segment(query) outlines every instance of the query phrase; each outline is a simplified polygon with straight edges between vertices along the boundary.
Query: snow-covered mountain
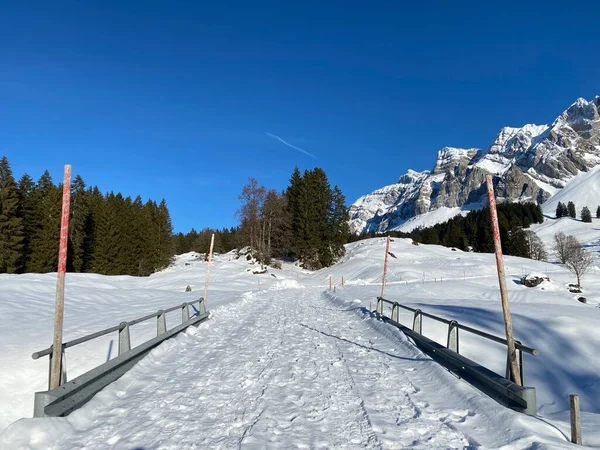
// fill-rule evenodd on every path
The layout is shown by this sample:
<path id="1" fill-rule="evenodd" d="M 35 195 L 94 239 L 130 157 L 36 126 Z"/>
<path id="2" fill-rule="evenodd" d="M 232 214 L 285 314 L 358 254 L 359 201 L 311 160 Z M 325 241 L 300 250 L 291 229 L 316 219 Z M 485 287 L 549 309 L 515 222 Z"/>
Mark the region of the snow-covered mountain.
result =
<path id="1" fill-rule="evenodd" d="M 393 229 L 407 231 L 421 225 L 437 223 L 462 212 L 480 208 L 486 201 L 485 176 L 493 174 L 496 194 L 500 201 L 533 201 L 544 203 L 563 188 L 574 177 L 582 172 L 587 172 L 600 163 L 600 95 L 593 100 L 578 99 L 549 126 L 528 124 L 520 128 L 504 127 L 487 149 L 463 149 L 446 147 L 439 151 L 433 170 L 421 172 L 410 170 L 395 183 L 361 197 L 350 207 L 350 227 L 353 232 L 381 232 Z"/>

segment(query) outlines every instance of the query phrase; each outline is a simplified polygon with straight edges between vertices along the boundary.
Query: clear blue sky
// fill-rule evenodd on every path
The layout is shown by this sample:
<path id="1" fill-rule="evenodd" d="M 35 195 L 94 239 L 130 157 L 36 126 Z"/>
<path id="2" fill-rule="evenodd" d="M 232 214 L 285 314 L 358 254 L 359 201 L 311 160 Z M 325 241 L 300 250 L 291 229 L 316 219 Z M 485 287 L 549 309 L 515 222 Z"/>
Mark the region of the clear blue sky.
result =
<path id="1" fill-rule="evenodd" d="M 432 168 L 438 150 L 444 146 L 483 147 L 489 144 L 502 126 L 550 122 L 578 97 L 591 98 L 600 93 L 599 24 L 600 2 L 446 2 L 369 2 L 89 1 L 4 2 L 0 8 L 0 155 L 7 155 L 17 176 L 28 171 L 36 180 L 47 167 L 58 182 L 65 162 L 90 185 L 97 184 L 102 190 L 167 200 L 176 231 L 235 225 L 239 191 L 251 175 L 270 188 L 284 189 L 295 164 L 302 169 L 320 165 L 343 191 L 349 204 L 361 195 L 394 181 L 409 168 L 420 170 Z M 285 145 L 266 133 L 274 134 L 317 158 Z"/>

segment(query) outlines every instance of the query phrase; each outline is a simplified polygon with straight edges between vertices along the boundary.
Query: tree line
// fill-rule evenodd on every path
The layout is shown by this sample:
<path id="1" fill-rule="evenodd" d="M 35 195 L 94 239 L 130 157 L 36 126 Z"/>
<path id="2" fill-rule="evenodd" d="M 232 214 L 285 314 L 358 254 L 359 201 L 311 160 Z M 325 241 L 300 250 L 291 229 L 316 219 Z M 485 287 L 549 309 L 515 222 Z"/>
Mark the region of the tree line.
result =
<path id="1" fill-rule="evenodd" d="M 303 267 L 314 270 L 331 265 L 345 253 L 344 245 L 349 239 L 348 211 L 345 202 L 345 198 L 338 186 L 331 187 L 325 171 L 319 167 L 302 172 L 296 167 L 291 176 L 287 189 L 281 192 L 266 188 L 254 178 L 250 178 L 239 196 L 241 204 L 238 214 L 240 220 L 239 231 L 241 244 L 250 247 L 259 261 L 267 264 L 275 257 L 298 258 Z"/>
<path id="2" fill-rule="evenodd" d="M 470 212 L 464 217 L 459 215 L 445 222 L 429 227 L 420 227 L 408 233 L 398 232 L 384 233 L 393 237 L 412 238 L 415 243 L 433 244 L 486 253 L 494 252 L 494 246 L 489 206 L 480 210 Z M 540 239 L 531 231 L 526 229 L 533 223 L 542 223 L 544 219 L 541 207 L 533 203 L 504 203 L 497 205 L 498 220 L 503 253 L 509 255 L 540 259 L 546 259 L 546 252 Z M 352 240 L 356 240 L 373 237 L 373 234 L 361 234 Z"/>
<path id="3" fill-rule="evenodd" d="M 567 205 L 561 202 L 558 203 L 556 210 L 556 218 L 569 217 L 576 219 L 576 209 L 575 204 L 570 200 Z M 580 217 L 583 222 L 592 223 L 592 215 L 590 209 L 585 205 L 580 212 Z M 600 218 L 600 204 L 596 211 L 596 218 Z"/>
<path id="4" fill-rule="evenodd" d="M 215 236 L 213 251 L 216 253 L 226 253 L 241 246 L 241 235 L 237 227 L 232 227 L 228 228 L 218 229 L 205 228 L 199 232 L 192 228 L 191 232 L 185 233 L 179 232 L 173 236 L 173 253 L 177 255 L 194 251 L 200 253 L 208 254 L 210 247 L 211 235 L 214 234 Z"/>
<path id="5" fill-rule="evenodd" d="M 90 272 L 109 275 L 125 274 L 143 276 L 165 267 L 173 254 L 171 217 L 164 199 L 159 203 L 152 200 L 143 201 L 139 195 L 134 199 L 112 192 L 102 194 L 96 186 L 87 188 L 83 178 L 77 174 L 71 186 L 71 205 L 68 244 L 67 270 L 71 272 Z M 0 159 L 0 273 L 48 272 L 57 271 L 63 184 L 55 184 L 49 172 L 45 171 L 36 183 L 27 173 L 15 182 L 7 157 Z"/>

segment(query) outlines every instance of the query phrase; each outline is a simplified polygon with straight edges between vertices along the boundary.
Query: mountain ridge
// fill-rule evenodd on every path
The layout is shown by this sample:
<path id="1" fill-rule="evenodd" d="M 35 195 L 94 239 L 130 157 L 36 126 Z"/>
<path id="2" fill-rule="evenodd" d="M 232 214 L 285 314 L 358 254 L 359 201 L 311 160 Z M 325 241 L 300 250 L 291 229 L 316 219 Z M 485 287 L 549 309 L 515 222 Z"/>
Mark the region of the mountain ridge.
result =
<path id="1" fill-rule="evenodd" d="M 486 149 L 445 147 L 439 150 L 433 169 L 420 172 L 409 169 L 406 173 L 400 176 L 397 183 L 385 186 L 359 198 L 350 207 L 350 228 L 353 233 L 370 232 L 381 232 L 400 229 L 412 219 L 443 208 L 452 211 L 452 215 L 482 207 L 486 201 L 485 179 L 488 174 L 493 175 L 496 195 L 500 201 L 532 201 L 542 204 L 558 192 L 577 174 L 588 171 L 600 163 L 600 95 L 591 100 L 578 99 L 549 125 L 527 124 L 521 127 L 503 127 Z M 443 218 L 449 214 L 436 214 Z"/>

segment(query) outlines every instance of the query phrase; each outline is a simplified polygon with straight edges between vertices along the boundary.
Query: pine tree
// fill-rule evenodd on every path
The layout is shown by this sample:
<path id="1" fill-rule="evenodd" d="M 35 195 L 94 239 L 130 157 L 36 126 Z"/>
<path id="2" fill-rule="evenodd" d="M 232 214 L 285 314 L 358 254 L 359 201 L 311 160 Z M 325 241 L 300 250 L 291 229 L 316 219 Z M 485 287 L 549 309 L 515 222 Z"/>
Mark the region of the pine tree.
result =
<path id="1" fill-rule="evenodd" d="M 344 255 L 345 251 L 344 245 L 348 240 L 350 234 L 348 210 L 345 203 L 345 197 L 339 187 L 336 184 L 332 192 L 332 209 L 330 215 L 330 223 L 329 227 L 330 235 L 329 240 L 334 261 L 338 259 Z"/>
<path id="2" fill-rule="evenodd" d="M 3 157 L 0 161 L 0 273 L 16 273 L 22 268 L 23 254 L 23 243 L 24 239 L 22 218 L 19 213 L 19 193 L 7 158 Z"/>
<path id="3" fill-rule="evenodd" d="M 508 255 L 529 258 L 531 258 L 529 241 L 526 232 L 520 227 L 509 230 L 508 236 L 508 241 L 506 245 L 506 252 Z"/>
<path id="4" fill-rule="evenodd" d="M 98 241 L 97 237 L 98 235 L 101 212 L 104 206 L 104 197 L 97 186 L 92 187 L 94 188 L 89 188 L 86 193 L 87 194 L 88 208 L 89 212 L 86 227 L 86 236 L 84 256 L 84 266 L 86 271 L 95 272 L 97 266 L 96 262 L 98 255 L 98 249 L 97 245 Z"/>
<path id="5" fill-rule="evenodd" d="M 24 235 L 23 246 L 22 271 L 25 272 L 29 271 L 28 263 L 30 252 L 30 243 L 37 226 L 33 193 L 35 188 L 35 183 L 31 177 L 27 174 L 24 174 L 18 182 L 18 188 L 20 208 L 20 214 L 23 220 L 23 231 Z"/>
<path id="6" fill-rule="evenodd" d="M 560 202 L 559 201 L 556 210 L 556 218 L 560 218 L 563 217 L 563 211 L 564 205 Z"/>
<path id="7" fill-rule="evenodd" d="M 592 218 L 591 213 L 588 207 L 586 206 L 582 208 L 581 214 L 581 218 L 582 222 L 588 222 L 588 223 L 592 222 Z"/>
<path id="8" fill-rule="evenodd" d="M 305 240 L 305 231 L 307 219 L 307 213 L 306 206 L 307 204 L 306 189 L 304 181 L 297 166 L 296 166 L 290 179 L 290 183 L 286 192 L 288 216 L 289 216 L 291 236 L 290 249 L 290 256 L 300 257 L 306 245 Z"/>
<path id="9" fill-rule="evenodd" d="M 120 243 L 118 237 L 119 233 L 118 226 L 118 216 L 115 196 L 112 191 L 105 197 L 98 210 L 95 219 L 95 248 L 93 272 L 107 275 L 120 274 L 116 266 L 119 255 L 121 252 Z"/>
<path id="10" fill-rule="evenodd" d="M 162 199 L 157 210 L 158 240 L 157 244 L 158 248 L 158 259 L 157 268 L 161 269 L 166 267 L 169 263 L 171 259 L 172 238 L 173 230 L 172 223 L 165 199 Z"/>
<path id="11" fill-rule="evenodd" d="M 596 212 L 596 218 L 600 218 L 600 206 L 598 206 Z"/>
<path id="12" fill-rule="evenodd" d="M 568 212 L 569 217 L 574 218 L 572 219 L 576 218 L 576 213 L 575 204 L 571 201 L 569 201 L 567 206 Z"/>
<path id="13" fill-rule="evenodd" d="M 34 213 L 36 226 L 31 237 L 30 248 L 27 266 L 30 271 L 41 273 L 52 272 L 57 270 L 61 215 L 61 187 L 54 185 L 49 172 L 46 170 L 39 180 L 32 194 L 32 198 L 34 206 Z"/>
<path id="14" fill-rule="evenodd" d="M 69 226 L 69 242 L 68 265 L 69 270 L 77 272 L 83 272 L 86 270 L 85 263 L 85 254 L 88 235 L 90 214 L 88 200 L 88 195 L 85 189 L 86 185 L 81 176 L 77 175 L 71 187 L 71 214 Z"/>

